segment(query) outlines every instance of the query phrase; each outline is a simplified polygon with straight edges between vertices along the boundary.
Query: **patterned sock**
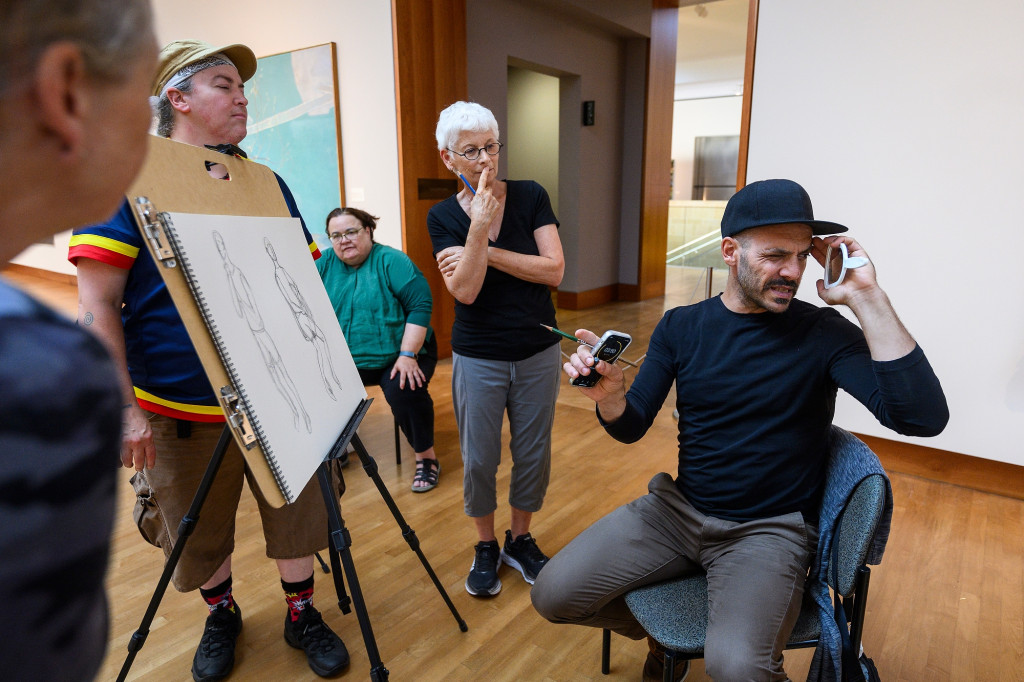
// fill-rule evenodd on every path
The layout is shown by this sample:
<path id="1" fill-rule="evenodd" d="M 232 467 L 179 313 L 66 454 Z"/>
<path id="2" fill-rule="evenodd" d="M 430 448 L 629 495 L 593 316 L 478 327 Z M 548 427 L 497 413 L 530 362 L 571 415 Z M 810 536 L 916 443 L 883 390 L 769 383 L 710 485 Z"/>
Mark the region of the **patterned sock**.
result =
<path id="1" fill-rule="evenodd" d="M 308 579 L 300 582 L 291 583 L 281 580 L 282 588 L 284 589 L 286 601 L 288 605 L 291 622 L 296 622 L 305 608 L 313 605 L 314 581 L 312 574 Z"/>
<path id="2" fill-rule="evenodd" d="M 232 578 L 230 574 L 226 580 L 214 587 L 209 589 L 200 588 L 200 593 L 207 605 L 211 613 L 218 609 L 223 608 L 235 613 L 235 604 L 232 593 Z"/>

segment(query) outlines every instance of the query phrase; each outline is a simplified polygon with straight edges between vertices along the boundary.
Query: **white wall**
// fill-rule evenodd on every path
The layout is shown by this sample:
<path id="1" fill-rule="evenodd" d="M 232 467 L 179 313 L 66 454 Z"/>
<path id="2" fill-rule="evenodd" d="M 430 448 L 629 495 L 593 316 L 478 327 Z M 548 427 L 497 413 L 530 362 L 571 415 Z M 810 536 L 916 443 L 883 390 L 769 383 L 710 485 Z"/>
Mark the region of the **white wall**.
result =
<path id="1" fill-rule="evenodd" d="M 1024 417 L 1024 309 L 1021 299 L 1023 271 L 1017 264 L 1024 249 L 1024 194 L 1020 161 L 1024 156 L 1024 81 L 1019 72 L 1024 59 L 1024 4 L 1018 0 L 938 1 L 926 4 L 882 2 L 822 3 L 811 0 L 760 3 L 747 180 L 790 176 L 808 188 L 818 217 L 845 223 L 875 261 L 879 279 L 909 330 L 923 347 L 942 382 L 952 412 L 949 426 L 939 438 L 905 440 L 994 460 L 1024 464 L 1020 425 Z M 863 433 L 899 439 L 876 423 L 865 409 L 844 394 L 837 411 L 837 424 Z M 815 301 L 814 282 L 821 271 L 811 265 L 800 296 Z"/>
<path id="2" fill-rule="evenodd" d="M 161 46 L 175 39 L 194 38 L 221 44 L 240 42 L 252 48 L 258 57 L 332 41 L 337 43 L 343 163 L 348 204 L 365 209 L 381 217 L 374 239 L 401 249 L 401 220 L 398 183 L 397 142 L 391 12 L 390 3 L 379 0 L 296 0 L 286 3 L 243 2 L 239 0 L 154 0 L 157 36 Z M 67 235 L 58 235 L 58 247 L 34 246 L 12 262 L 74 274 L 74 268 L 66 263 Z M 323 232 L 322 216 L 304 216 L 311 233 Z"/>
<path id="3" fill-rule="evenodd" d="M 692 192 L 692 186 L 695 138 L 705 136 L 739 135 L 741 130 L 742 96 L 732 96 L 709 99 L 684 100 L 674 101 L 672 144 L 672 158 L 674 162 L 674 180 L 671 198 L 675 200 L 690 200 Z"/>

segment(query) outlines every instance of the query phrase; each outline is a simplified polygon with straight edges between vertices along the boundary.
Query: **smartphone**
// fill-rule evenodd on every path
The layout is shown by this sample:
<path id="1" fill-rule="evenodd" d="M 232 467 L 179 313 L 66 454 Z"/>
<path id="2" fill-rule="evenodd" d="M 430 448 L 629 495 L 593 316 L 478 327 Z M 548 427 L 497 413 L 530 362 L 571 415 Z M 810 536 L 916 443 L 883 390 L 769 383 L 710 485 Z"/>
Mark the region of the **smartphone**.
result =
<path id="1" fill-rule="evenodd" d="M 850 256 L 846 243 L 840 242 L 837 248 L 830 244 L 827 249 L 824 267 L 824 287 L 828 289 L 836 287 L 842 283 L 848 270 L 864 266 L 869 262 L 867 258 Z"/>
<path id="2" fill-rule="evenodd" d="M 594 347 L 592 352 L 595 358 L 613 364 L 631 342 L 631 336 L 622 332 L 608 330 L 600 339 Z M 589 374 L 579 376 L 570 380 L 570 385 L 581 387 L 593 387 L 602 377 L 592 366 Z"/>

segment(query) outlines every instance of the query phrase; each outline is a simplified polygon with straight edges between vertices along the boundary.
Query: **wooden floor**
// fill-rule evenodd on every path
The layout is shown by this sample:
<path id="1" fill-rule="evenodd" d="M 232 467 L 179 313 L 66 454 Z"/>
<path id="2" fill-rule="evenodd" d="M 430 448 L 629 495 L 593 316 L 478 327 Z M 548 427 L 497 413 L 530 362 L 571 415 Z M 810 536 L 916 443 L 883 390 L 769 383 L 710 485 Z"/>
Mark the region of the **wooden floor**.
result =
<path id="1" fill-rule="evenodd" d="M 502 568 L 503 591 L 490 601 L 471 598 L 462 587 L 473 557 L 474 530 L 462 511 L 461 464 L 450 396 L 451 361 L 441 361 L 432 385 L 436 408 L 436 448 L 443 465 L 440 487 L 424 495 L 409 492 L 413 455 L 405 443 L 403 465 L 395 467 L 391 416 L 379 393 L 360 432 L 402 514 L 416 532 L 424 552 L 470 629 L 462 634 L 370 481 L 356 465 L 346 470 L 348 489 L 341 508 L 353 540 L 352 552 L 382 658 L 392 680 L 639 680 L 647 644 L 615 637 L 612 644 L 611 675 L 603 677 L 599 669 L 600 632 L 586 628 L 548 624 L 531 609 L 528 585 L 513 570 Z M 864 645 L 886 681 L 1024 680 L 1024 562 L 1020 553 L 1024 531 L 1024 502 L 894 472 L 895 507 L 892 533 L 883 564 L 873 569 Z M 601 515 L 645 492 L 646 481 L 657 471 L 674 471 L 675 425 L 669 404 L 642 442 L 627 447 L 614 441 L 598 427 L 591 404 L 564 385 L 557 404 L 551 482 L 544 509 L 535 516 L 533 531 L 543 549 L 551 555 Z M 315 680 L 300 653 L 282 642 L 284 604 L 274 564 L 264 557 L 255 505 L 246 491 L 239 511 L 233 588 L 245 618 L 234 680 Z M 124 471 L 109 581 L 112 622 L 109 653 L 99 679 L 114 680 L 124 660 L 127 642 L 142 618 L 162 568 L 162 554 L 143 542 L 131 522 L 130 472 Z M 170 591 L 164 598 L 147 641 L 128 675 L 133 680 L 186 680 L 206 612 L 198 596 Z M 663 309 L 703 297 L 703 286 L 687 273 L 670 272 L 668 297 L 641 303 L 620 303 L 580 312 L 559 311 L 560 328 L 613 328 L 632 333 L 635 340 L 625 357 L 638 360 Z M 342 615 L 335 605 L 331 578 L 317 570 L 316 603 L 352 652 L 352 665 L 342 679 L 369 679 L 369 665 L 355 615 Z M 73 287 L 17 276 L 10 277 L 69 313 L 76 307 Z M 794 679 L 805 678 L 811 651 L 787 652 L 787 670 Z M 501 502 L 497 516 L 500 531 L 508 525 L 507 503 Z M 499 472 L 499 490 L 507 490 L 509 462 Z M 699 661 L 687 681 L 708 679 Z"/>

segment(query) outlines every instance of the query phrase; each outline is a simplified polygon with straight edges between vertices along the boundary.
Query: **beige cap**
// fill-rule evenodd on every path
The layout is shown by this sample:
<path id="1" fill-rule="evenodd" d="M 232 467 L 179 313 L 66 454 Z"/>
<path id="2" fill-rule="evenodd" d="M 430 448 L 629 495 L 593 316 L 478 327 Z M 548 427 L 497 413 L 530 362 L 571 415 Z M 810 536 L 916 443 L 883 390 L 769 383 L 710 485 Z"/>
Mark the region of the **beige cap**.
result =
<path id="1" fill-rule="evenodd" d="M 187 66 L 213 55 L 223 54 L 235 65 L 243 82 L 248 81 L 255 73 L 257 66 L 256 57 L 250 48 L 241 44 L 235 44 L 218 47 L 202 41 L 189 39 L 171 42 L 161 50 L 158 61 L 157 73 L 152 85 L 151 94 L 158 97 L 165 86 L 173 76 Z"/>

